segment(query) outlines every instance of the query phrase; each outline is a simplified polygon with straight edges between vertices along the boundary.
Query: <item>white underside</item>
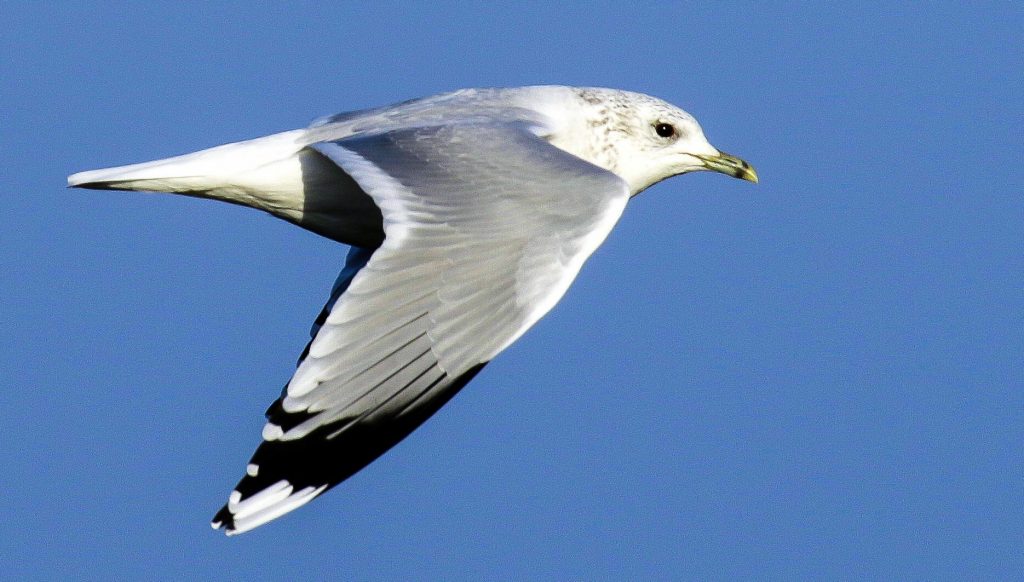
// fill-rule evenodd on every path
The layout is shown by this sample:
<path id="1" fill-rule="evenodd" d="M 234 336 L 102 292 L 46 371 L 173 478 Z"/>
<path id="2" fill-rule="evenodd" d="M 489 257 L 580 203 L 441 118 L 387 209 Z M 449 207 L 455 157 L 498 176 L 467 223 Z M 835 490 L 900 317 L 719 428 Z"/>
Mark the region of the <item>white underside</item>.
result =
<path id="1" fill-rule="evenodd" d="M 527 311 L 527 315 L 519 329 L 490 356 L 493 357 L 504 350 L 518 339 L 554 307 L 566 293 L 586 261 L 597 248 L 602 244 L 622 215 L 629 198 L 626 194 L 609 204 L 595 229 L 581 241 L 580 251 L 572 255 L 568 263 L 563 266 L 553 284 L 543 289 L 535 288 L 536 282 L 529 279 L 517 281 L 517 297 L 535 301 L 531 304 L 520 306 Z"/>

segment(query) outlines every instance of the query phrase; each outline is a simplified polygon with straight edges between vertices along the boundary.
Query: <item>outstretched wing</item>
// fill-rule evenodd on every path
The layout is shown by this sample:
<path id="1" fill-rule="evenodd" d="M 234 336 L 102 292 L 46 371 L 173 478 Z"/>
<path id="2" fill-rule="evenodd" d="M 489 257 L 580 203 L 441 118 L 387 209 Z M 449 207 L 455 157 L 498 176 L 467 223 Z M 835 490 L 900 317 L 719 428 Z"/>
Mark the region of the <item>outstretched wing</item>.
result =
<path id="1" fill-rule="evenodd" d="M 528 329 L 561 298 L 585 261 L 609 233 L 628 201 L 628 187 L 619 177 L 554 147 L 522 126 L 468 123 L 456 125 L 414 128 L 311 145 L 345 171 L 372 197 L 383 214 L 385 241 L 375 250 L 354 248 L 294 376 L 268 411 L 261 444 L 226 506 L 215 516 L 213 525 L 240 534 L 302 505 L 358 471 L 400 441 L 436 411 L 496 355 Z"/>

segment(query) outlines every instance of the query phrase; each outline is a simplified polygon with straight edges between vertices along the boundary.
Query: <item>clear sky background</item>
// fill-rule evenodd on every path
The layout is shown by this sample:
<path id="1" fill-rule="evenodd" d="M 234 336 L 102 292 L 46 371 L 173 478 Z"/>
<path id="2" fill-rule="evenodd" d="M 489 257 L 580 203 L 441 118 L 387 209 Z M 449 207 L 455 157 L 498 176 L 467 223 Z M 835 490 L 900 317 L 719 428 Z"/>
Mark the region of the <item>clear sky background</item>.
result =
<path id="1" fill-rule="evenodd" d="M 1024 18 L 1020 3 L 825 6 L 706 2 L 685 6 L 626 2 L 486 8 L 447 3 L 243 3 L 99 2 L 91 4 L 4 2 L 0 4 L 0 279 L 3 388 L 0 392 L 0 556 L 11 579 L 577 579 L 966 579 L 1018 577 L 1024 568 Z M 247 535 L 227 539 L 206 525 L 239 477 L 259 438 L 263 411 L 286 381 L 347 249 L 253 210 L 177 196 L 64 189 L 69 172 L 154 159 L 303 126 L 318 116 L 466 87 L 550 84 L 606 86 L 647 92 L 678 104 L 700 119 L 712 143 L 753 163 L 762 178 L 758 186 L 712 174 L 680 176 L 639 196 L 560 304 L 420 430 L 367 469 L 310 505 Z"/>

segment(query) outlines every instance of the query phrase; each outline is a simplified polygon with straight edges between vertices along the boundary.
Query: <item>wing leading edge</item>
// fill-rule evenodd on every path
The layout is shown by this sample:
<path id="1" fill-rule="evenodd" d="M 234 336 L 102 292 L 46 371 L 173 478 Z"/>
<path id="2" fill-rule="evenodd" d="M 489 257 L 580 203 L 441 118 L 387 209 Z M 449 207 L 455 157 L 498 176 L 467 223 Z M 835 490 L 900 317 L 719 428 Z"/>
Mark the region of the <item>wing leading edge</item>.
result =
<path id="1" fill-rule="evenodd" d="M 610 232 L 628 200 L 628 188 L 620 178 L 552 146 L 520 125 L 488 123 L 406 129 L 365 137 L 358 136 L 312 146 L 356 181 L 382 210 L 385 238 L 379 249 L 353 248 L 329 300 L 313 328 L 313 336 L 281 397 L 268 409 L 263 441 L 228 502 L 215 516 L 212 526 L 226 528 L 229 534 L 250 530 L 302 505 L 351 476 L 395 445 L 444 405 L 495 356 L 529 328 L 560 299 L 586 259 Z"/>

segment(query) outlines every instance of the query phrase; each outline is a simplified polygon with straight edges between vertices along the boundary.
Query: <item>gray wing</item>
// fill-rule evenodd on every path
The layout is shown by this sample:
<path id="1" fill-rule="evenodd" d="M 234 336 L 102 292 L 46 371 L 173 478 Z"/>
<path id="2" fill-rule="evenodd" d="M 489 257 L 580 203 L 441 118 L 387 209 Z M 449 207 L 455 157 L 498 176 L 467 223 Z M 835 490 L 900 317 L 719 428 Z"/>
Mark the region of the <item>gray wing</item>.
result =
<path id="1" fill-rule="evenodd" d="M 624 209 L 629 192 L 620 178 L 554 147 L 520 125 L 470 124 L 415 128 L 312 145 L 359 183 L 381 209 L 386 239 L 377 250 L 354 248 L 307 351 L 279 400 L 269 410 L 262 442 L 229 502 L 214 519 L 214 526 L 237 532 L 249 530 L 303 504 L 356 472 L 409 434 L 457 392 L 485 364 L 527 330 L 561 298 L 586 259 L 606 237 Z"/>

